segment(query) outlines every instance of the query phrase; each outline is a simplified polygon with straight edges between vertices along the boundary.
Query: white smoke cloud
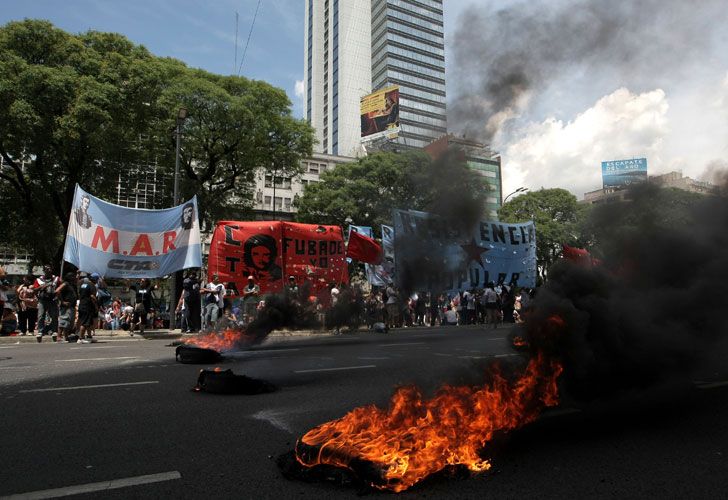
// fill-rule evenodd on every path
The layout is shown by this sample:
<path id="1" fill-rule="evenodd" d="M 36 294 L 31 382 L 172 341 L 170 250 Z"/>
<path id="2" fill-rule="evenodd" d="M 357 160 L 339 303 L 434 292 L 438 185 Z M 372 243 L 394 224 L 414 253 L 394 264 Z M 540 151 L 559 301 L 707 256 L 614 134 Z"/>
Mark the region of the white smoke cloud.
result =
<path id="1" fill-rule="evenodd" d="M 558 187 L 566 188 L 581 199 L 584 193 L 601 188 L 601 161 L 638 157 L 647 157 L 649 170 L 662 165 L 661 153 L 663 141 L 669 132 L 668 119 L 668 102 L 665 91 L 658 89 L 636 95 L 625 88 L 620 88 L 612 93 L 599 99 L 594 105 L 568 122 L 549 117 L 540 123 L 532 122 L 510 133 L 508 138 L 496 137 L 496 145 L 503 153 L 504 196 L 522 185 L 533 190 Z"/>
<path id="2" fill-rule="evenodd" d="M 304 95 L 304 81 L 302 80 L 297 80 L 296 79 L 294 88 L 295 94 L 297 98 L 302 99 Z"/>

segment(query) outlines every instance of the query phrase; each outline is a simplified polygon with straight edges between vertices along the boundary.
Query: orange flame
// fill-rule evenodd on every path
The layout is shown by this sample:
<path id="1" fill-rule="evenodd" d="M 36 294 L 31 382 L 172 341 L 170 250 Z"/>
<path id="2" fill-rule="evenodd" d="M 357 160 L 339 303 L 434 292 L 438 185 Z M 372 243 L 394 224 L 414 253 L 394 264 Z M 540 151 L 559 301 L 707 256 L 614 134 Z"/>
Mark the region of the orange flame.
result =
<path id="1" fill-rule="evenodd" d="M 183 343 L 202 348 L 211 349 L 220 352 L 234 350 L 245 344 L 246 339 L 246 335 L 244 330 L 227 329 L 220 332 L 212 332 L 198 336 L 184 339 Z"/>
<path id="2" fill-rule="evenodd" d="M 404 387 L 397 390 L 391 399 L 388 411 L 371 405 L 354 409 L 342 418 L 321 425 L 311 430 L 300 439 L 301 443 L 314 447 L 318 452 L 310 457 L 297 452 L 297 459 L 304 466 L 323 464 L 349 468 L 352 460 L 357 458 L 371 462 L 381 470 L 383 483 L 370 485 L 378 489 L 400 492 L 449 465 L 463 464 L 473 471 L 486 471 L 491 465 L 487 459 L 481 458 L 480 453 L 496 431 L 506 431 L 518 428 L 534 420 L 544 407 L 557 405 L 558 401 L 557 379 L 563 369 L 558 362 L 539 355 L 531 359 L 523 374 L 516 381 L 509 381 L 494 367 L 492 381 L 481 387 L 459 386 L 443 386 L 431 400 L 424 400 L 416 387 Z"/>

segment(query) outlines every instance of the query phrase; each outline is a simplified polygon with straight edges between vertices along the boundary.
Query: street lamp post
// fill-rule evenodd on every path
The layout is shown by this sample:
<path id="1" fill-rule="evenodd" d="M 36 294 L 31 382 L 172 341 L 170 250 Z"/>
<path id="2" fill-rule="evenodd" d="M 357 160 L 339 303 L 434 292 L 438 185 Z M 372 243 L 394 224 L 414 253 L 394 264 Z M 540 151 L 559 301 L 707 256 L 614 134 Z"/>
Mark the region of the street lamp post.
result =
<path id="1" fill-rule="evenodd" d="M 181 128 L 187 117 L 187 108 L 181 107 L 178 112 L 175 135 L 176 135 L 175 173 L 174 177 L 173 206 L 179 205 L 179 172 L 180 160 L 181 138 Z M 177 284 L 178 275 L 182 271 L 178 271 L 172 274 L 171 289 L 170 298 L 171 302 L 168 310 L 170 314 L 170 330 L 174 330 L 176 326 Z"/>
<path id="2" fill-rule="evenodd" d="M 524 187 L 520 187 L 514 191 L 506 196 L 503 201 L 502 204 L 502 205 L 506 203 L 508 199 L 508 198 L 517 193 L 525 192 L 529 190 L 528 188 Z"/>

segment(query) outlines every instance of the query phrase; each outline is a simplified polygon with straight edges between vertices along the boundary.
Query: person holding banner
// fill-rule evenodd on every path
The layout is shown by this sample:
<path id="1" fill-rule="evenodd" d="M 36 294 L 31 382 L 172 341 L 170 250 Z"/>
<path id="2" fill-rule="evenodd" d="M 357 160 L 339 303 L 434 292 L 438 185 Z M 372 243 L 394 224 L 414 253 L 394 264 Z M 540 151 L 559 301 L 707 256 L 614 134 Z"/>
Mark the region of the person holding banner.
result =
<path id="1" fill-rule="evenodd" d="M 68 342 L 68 337 L 74 330 L 76 319 L 76 303 L 77 299 L 76 288 L 76 276 L 74 272 L 67 272 L 64 277 L 62 283 L 55 289 L 55 293 L 58 300 L 58 333 L 59 341 L 63 341 Z"/>

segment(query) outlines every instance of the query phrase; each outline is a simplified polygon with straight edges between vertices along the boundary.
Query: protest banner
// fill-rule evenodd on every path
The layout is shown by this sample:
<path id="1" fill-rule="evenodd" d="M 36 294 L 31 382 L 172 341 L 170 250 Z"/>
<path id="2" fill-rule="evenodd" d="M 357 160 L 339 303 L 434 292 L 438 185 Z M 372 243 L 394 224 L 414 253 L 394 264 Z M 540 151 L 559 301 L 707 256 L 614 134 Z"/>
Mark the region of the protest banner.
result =
<path id="1" fill-rule="evenodd" d="M 208 261 L 208 279 L 214 274 L 231 290 L 230 295 L 237 296 L 247 283 L 248 276 L 253 276 L 263 294 L 283 292 L 285 278 L 292 275 L 300 286 L 308 281 L 315 290 L 331 283 L 348 282 L 343 235 L 340 227 L 273 221 L 222 221 L 217 223 L 212 239 Z"/>
<path id="2" fill-rule="evenodd" d="M 453 294 L 465 289 L 484 288 L 489 282 L 518 286 L 534 287 L 536 282 L 536 235 L 534 222 L 508 223 L 496 221 L 482 221 L 469 231 L 459 230 L 442 219 L 427 213 L 408 210 L 394 210 L 395 251 L 398 286 L 413 290 L 443 291 Z"/>
<path id="3" fill-rule="evenodd" d="M 128 208 L 106 202 L 91 195 L 77 184 L 65 242 L 63 258 L 83 271 L 111 278 L 156 278 L 170 274 L 180 269 L 201 267 L 202 263 L 198 213 L 196 197 L 178 206 L 166 209 L 154 210 Z"/>

